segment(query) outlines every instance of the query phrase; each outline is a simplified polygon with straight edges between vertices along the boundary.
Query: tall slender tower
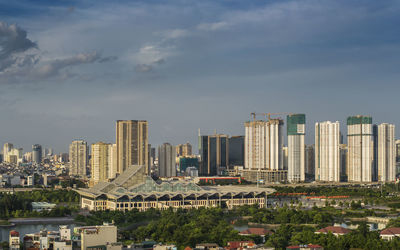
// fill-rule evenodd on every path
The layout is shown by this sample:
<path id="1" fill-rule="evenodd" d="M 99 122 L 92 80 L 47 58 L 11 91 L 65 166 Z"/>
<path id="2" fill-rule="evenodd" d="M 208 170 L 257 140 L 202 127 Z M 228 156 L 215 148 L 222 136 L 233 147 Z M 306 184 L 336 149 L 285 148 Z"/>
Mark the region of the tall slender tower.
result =
<path id="1" fill-rule="evenodd" d="M 34 144 L 32 147 L 32 161 L 35 163 L 40 164 L 42 160 L 42 146 L 38 144 Z"/>
<path id="2" fill-rule="evenodd" d="M 287 116 L 287 124 L 288 146 L 288 182 L 305 182 L 305 145 L 304 141 L 305 135 L 305 114 L 295 114 Z"/>
<path id="3" fill-rule="evenodd" d="M 164 144 L 158 147 L 158 151 L 159 169 L 159 176 L 162 177 L 171 177 L 176 176 L 176 154 L 175 147 L 168 143 L 164 143 Z"/>
<path id="4" fill-rule="evenodd" d="M 396 173 L 396 165 L 395 161 L 396 157 L 395 152 L 395 125 L 386 123 L 383 123 L 378 126 L 378 162 L 377 160 L 378 166 L 378 181 L 387 182 L 391 182 L 395 181 Z"/>
<path id="5" fill-rule="evenodd" d="M 282 131 L 284 122 L 280 119 L 271 119 L 268 121 L 251 121 L 245 123 L 245 169 L 258 170 L 264 169 L 273 170 L 283 170 L 283 135 Z"/>
<path id="6" fill-rule="evenodd" d="M 95 185 L 100 182 L 105 182 L 109 178 L 110 168 L 110 160 L 111 144 L 106 143 L 102 142 L 98 142 L 94 144 L 92 144 L 91 151 L 91 185 Z"/>
<path id="7" fill-rule="evenodd" d="M 374 137 L 375 137 L 372 122 L 372 116 L 367 116 L 358 115 L 356 116 L 352 116 L 347 118 L 348 148 L 348 181 L 353 182 L 369 182 L 373 181 L 374 177 L 375 167 L 375 160 Z"/>
<path id="8" fill-rule="evenodd" d="M 147 121 L 141 120 L 118 120 L 116 126 L 116 134 L 117 156 L 117 173 L 121 174 L 123 172 L 129 167 L 133 165 L 144 165 L 146 170 L 146 174 L 150 174 L 150 170 L 148 160 L 148 125 Z"/>
<path id="9" fill-rule="evenodd" d="M 83 140 L 74 140 L 70 145 L 69 149 L 70 171 L 70 176 L 76 176 L 80 178 L 86 178 L 87 176 L 88 151 L 87 142 Z"/>
<path id="10" fill-rule="evenodd" d="M 340 142 L 340 125 L 338 121 L 334 122 L 326 121 L 327 122 L 315 123 L 315 180 L 319 181 L 340 182 L 340 152 L 339 148 Z"/>

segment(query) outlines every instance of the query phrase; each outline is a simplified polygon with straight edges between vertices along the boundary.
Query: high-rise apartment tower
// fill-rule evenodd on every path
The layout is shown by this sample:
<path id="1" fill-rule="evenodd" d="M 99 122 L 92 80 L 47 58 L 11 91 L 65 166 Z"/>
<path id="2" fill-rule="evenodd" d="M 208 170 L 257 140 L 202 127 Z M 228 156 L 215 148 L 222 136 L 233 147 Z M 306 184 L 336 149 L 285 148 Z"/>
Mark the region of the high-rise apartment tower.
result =
<path id="1" fill-rule="evenodd" d="M 150 174 L 150 171 L 148 159 L 148 125 L 147 121 L 141 120 L 118 120 L 116 126 L 116 134 L 117 156 L 117 173 L 121 174 L 123 172 L 129 167 L 133 165 L 144 165 L 146 170 L 146 174 Z"/>
<path id="2" fill-rule="evenodd" d="M 292 114 L 287 116 L 287 125 L 288 147 L 288 182 L 305 182 L 305 114 Z"/>
<path id="3" fill-rule="evenodd" d="M 340 125 L 338 121 L 336 122 L 325 121 L 327 122 L 316 123 L 315 126 L 315 180 L 317 181 L 340 182 L 340 151 L 339 147 L 340 143 Z"/>
<path id="4" fill-rule="evenodd" d="M 347 135 L 348 145 L 348 169 L 347 167 L 348 175 L 348 181 L 353 182 L 369 182 L 373 181 L 374 177 L 375 169 L 375 156 L 374 141 L 375 137 L 372 123 L 372 116 L 367 116 L 358 115 L 356 116 L 352 116 L 347 118 L 347 129 L 348 137 Z"/>

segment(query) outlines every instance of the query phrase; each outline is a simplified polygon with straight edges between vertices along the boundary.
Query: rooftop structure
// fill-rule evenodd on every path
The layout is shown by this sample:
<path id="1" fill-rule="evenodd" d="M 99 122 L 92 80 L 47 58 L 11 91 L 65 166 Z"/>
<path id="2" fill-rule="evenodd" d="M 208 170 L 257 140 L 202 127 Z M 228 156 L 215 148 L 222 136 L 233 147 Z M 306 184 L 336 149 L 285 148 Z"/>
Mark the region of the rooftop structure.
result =
<path id="1" fill-rule="evenodd" d="M 213 186 L 201 187 L 190 181 L 181 180 L 177 181 L 167 181 L 159 183 L 154 181 L 151 177 L 147 176 L 145 170 L 145 166 L 132 166 L 110 183 L 101 182 L 93 187 L 88 189 L 81 189 L 77 190 L 81 196 L 81 207 L 91 210 L 127 210 L 138 209 L 142 211 L 152 208 L 165 209 L 171 207 L 176 208 L 180 207 L 185 208 L 212 207 L 225 205 L 229 208 L 236 206 L 248 204 L 259 204 L 260 207 L 264 207 L 266 203 L 266 195 L 275 191 L 273 189 L 265 188 L 257 188 L 253 186 Z"/>

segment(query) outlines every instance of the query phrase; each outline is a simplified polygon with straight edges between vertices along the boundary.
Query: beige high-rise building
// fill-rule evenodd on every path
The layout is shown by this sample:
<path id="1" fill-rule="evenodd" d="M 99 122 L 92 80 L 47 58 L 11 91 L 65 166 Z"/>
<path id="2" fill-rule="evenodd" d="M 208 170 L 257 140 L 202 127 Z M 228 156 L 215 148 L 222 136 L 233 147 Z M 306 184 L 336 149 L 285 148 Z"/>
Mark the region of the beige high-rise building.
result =
<path id="1" fill-rule="evenodd" d="M 111 147 L 112 145 L 107 143 L 101 142 L 97 142 L 97 143 L 91 145 L 91 178 L 90 182 L 91 186 L 95 185 L 100 182 L 105 182 L 109 179 L 109 175 L 111 166 L 110 165 Z"/>
<path id="2" fill-rule="evenodd" d="M 283 170 L 283 120 L 279 119 L 271 119 L 268 121 L 253 121 L 245 123 L 245 169 L 254 170 L 259 170 L 263 169 L 272 170 Z"/>
<path id="3" fill-rule="evenodd" d="M 338 121 L 334 122 L 327 121 L 323 122 L 315 123 L 315 179 L 316 181 L 339 182 L 340 180 L 340 125 Z"/>
<path id="4" fill-rule="evenodd" d="M 118 160 L 117 151 L 117 145 L 115 144 L 111 144 L 109 150 L 110 148 L 109 159 L 109 170 L 108 177 L 109 179 L 113 179 L 116 178 L 117 170 L 117 158 Z"/>
<path id="5" fill-rule="evenodd" d="M 354 116 L 348 117 L 347 122 L 347 127 L 348 155 L 347 169 L 348 177 L 348 182 L 369 182 L 373 181 L 374 177 L 375 156 L 374 147 L 374 134 L 372 122 L 372 117 L 368 116 L 356 115 L 358 116 Z"/>
<path id="6" fill-rule="evenodd" d="M 192 146 L 191 144 L 187 142 L 186 144 L 180 144 L 176 146 L 176 153 L 177 157 L 181 157 L 180 156 L 184 157 L 192 155 Z"/>
<path id="7" fill-rule="evenodd" d="M 395 142 L 395 125 L 386 123 L 383 123 L 378 126 L 378 162 L 377 160 L 378 166 L 378 181 L 387 182 L 391 182 L 395 181 L 396 173 L 396 166 L 395 159 L 396 161 Z"/>
<path id="8" fill-rule="evenodd" d="M 144 165 L 146 169 L 146 174 L 150 174 L 150 171 L 148 159 L 148 122 L 143 120 L 118 120 L 116 126 L 116 135 L 117 157 L 117 173 L 120 174 L 126 170 L 129 167 L 133 165 Z"/>
<path id="9" fill-rule="evenodd" d="M 88 151 L 87 142 L 83 140 L 74 140 L 70 145 L 69 150 L 70 172 L 70 176 L 75 176 L 81 178 L 86 178 L 88 159 Z"/>

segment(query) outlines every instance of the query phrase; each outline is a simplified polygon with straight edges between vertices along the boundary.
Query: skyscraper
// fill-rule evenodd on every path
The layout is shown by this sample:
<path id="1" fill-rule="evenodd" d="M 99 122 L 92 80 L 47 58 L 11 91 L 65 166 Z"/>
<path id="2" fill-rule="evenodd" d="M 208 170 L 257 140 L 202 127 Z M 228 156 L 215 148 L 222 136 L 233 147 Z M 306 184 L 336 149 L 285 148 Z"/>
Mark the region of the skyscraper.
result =
<path id="1" fill-rule="evenodd" d="M 318 123 L 315 124 L 315 180 L 319 181 L 340 182 L 340 153 L 339 149 L 340 141 L 340 125 L 338 121 L 333 123 L 329 121 Z"/>
<path id="2" fill-rule="evenodd" d="M 70 171 L 69 175 L 71 176 L 75 176 L 81 178 L 86 178 L 87 176 L 88 151 L 87 142 L 83 140 L 75 140 L 70 144 L 69 151 Z"/>
<path id="3" fill-rule="evenodd" d="M 162 177 L 171 177 L 176 176 L 176 154 L 175 147 L 168 143 L 164 143 L 164 144 L 158 147 L 158 151 L 159 169 L 159 176 Z"/>
<path id="4" fill-rule="evenodd" d="M 6 162 L 10 162 L 9 155 L 11 152 L 13 148 L 14 148 L 12 143 L 5 143 L 3 147 L 3 161 Z"/>
<path id="5" fill-rule="evenodd" d="M 100 182 L 105 182 L 109 179 L 110 167 L 111 169 L 110 163 L 110 159 L 112 151 L 111 150 L 112 145 L 107 143 L 102 142 L 98 142 L 91 145 L 91 179 L 90 181 L 91 185 L 95 185 Z"/>
<path id="6" fill-rule="evenodd" d="M 116 126 L 116 130 L 117 160 L 117 173 L 121 174 L 123 172 L 129 167 L 133 165 L 144 165 L 146 169 L 146 174 L 150 174 L 150 171 L 148 159 L 148 125 L 147 121 L 141 120 L 118 120 Z"/>
<path id="7" fill-rule="evenodd" d="M 282 131 L 283 127 L 283 120 L 279 119 L 271 119 L 268 121 L 251 121 L 245 123 L 245 169 L 258 170 L 264 169 L 271 170 L 283 170 L 283 135 Z"/>
<path id="8" fill-rule="evenodd" d="M 287 116 L 287 124 L 288 146 L 288 182 L 305 182 L 305 140 L 304 142 L 305 134 L 305 114 L 295 114 Z"/>
<path id="9" fill-rule="evenodd" d="M 315 180 L 315 160 L 314 145 L 307 145 L 305 148 L 305 167 L 306 165 L 305 169 L 306 179 L 309 180 Z"/>
<path id="10" fill-rule="evenodd" d="M 383 123 L 378 126 L 378 158 L 377 162 L 378 166 L 378 181 L 387 182 L 391 182 L 395 181 L 396 173 L 396 162 L 395 164 L 396 159 L 395 138 L 395 125 L 386 123 Z"/>
<path id="11" fill-rule="evenodd" d="M 347 122 L 347 129 L 348 137 L 347 135 L 348 145 L 348 181 L 353 182 L 369 182 L 373 181 L 375 166 L 374 160 L 375 156 L 374 145 L 374 133 L 372 123 L 372 117 L 368 116 L 357 115 L 357 116 L 348 117 Z"/>
<path id="12" fill-rule="evenodd" d="M 227 135 L 219 134 L 207 136 L 200 136 L 199 148 L 199 152 L 201 157 L 201 162 L 199 174 L 207 176 L 219 175 L 227 169 L 229 162 L 229 149 L 228 143 L 229 143 Z"/>
<path id="13" fill-rule="evenodd" d="M 42 146 L 38 144 L 36 144 L 32 146 L 32 161 L 35 163 L 40 164 L 42 159 Z"/>
<path id="14" fill-rule="evenodd" d="M 117 153 L 117 148 L 116 144 L 111 144 L 109 150 L 110 150 L 109 159 L 109 169 L 108 178 L 111 179 L 116 178 L 117 170 L 117 158 L 118 160 Z"/>

